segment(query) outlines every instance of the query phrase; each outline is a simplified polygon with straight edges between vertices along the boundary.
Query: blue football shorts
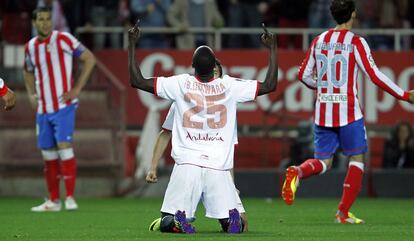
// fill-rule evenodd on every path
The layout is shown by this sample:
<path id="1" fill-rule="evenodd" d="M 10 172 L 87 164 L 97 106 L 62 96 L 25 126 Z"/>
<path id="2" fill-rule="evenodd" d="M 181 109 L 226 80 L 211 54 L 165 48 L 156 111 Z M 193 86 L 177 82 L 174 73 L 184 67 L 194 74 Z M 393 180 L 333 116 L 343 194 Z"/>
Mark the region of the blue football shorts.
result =
<path id="1" fill-rule="evenodd" d="M 76 110 L 79 104 L 73 104 L 53 113 L 37 114 L 36 119 L 36 130 L 37 134 L 38 146 L 41 149 L 48 149 L 56 147 L 57 143 L 68 142 L 72 143 L 74 129 L 75 125 L 75 118 Z"/>
<path id="2" fill-rule="evenodd" d="M 332 158 L 337 149 L 340 148 L 345 156 L 350 156 L 362 154 L 367 152 L 367 138 L 366 131 L 363 118 L 360 119 L 349 124 L 341 127 L 325 127 L 314 125 L 314 139 L 315 149 L 314 158 L 322 160 Z"/>

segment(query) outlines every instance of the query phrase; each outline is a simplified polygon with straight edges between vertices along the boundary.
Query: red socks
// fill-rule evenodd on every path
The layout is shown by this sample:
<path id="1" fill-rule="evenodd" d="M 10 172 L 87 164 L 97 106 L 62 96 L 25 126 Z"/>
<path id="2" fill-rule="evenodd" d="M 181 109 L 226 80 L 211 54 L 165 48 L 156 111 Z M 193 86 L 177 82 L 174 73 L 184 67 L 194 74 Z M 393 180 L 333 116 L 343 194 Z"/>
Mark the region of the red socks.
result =
<path id="1" fill-rule="evenodd" d="M 66 190 L 66 197 L 70 197 L 71 195 L 73 198 L 75 188 L 76 176 L 76 161 L 73 150 L 72 148 L 68 148 L 66 149 L 62 149 L 58 150 L 59 155 L 61 162 L 61 172 L 64 182 Z"/>
<path id="2" fill-rule="evenodd" d="M 341 201 L 339 204 L 338 209 L 342 214 L 347 215 L 350 208 L 357 197 L 361 189 L 363 177 L 364 170 L 364 164 L 360 162 L 351 161 L 349 164 L 347 175 L 346 175 L 343 187 L 343 192 L 342 196 Z"/>
<path id="3" fill-rule="evenodd" d="M 61 173 L 64 180 L 66 191 L 66 197 L 72 196 L 73 198 L 75 188 L 76 178 L 76 161 L 75 157 L 70 158 L 70 159 L 61 161 Z"/>
<path id="4" fill-rule="evenodd" d="M 364 170 L 364 164 L 360 162 L 350 161 L 348 170 L 343 186 L 343 192 L 340 204 L 339 203 L 338 209 L 340 212 L 346 215 L 348 214 L 350 208 L 357 197 L 361 189 L 363 177 Z M 299 171 L 299 177 L 302 179 L 315 175 L 320 174 L 326 171 L 326 164 L 320 160 L 314 159 L 308 159 L 298 167 Z"/>
<path id="5" fill-rule="evenodd" d="M 320 174 L 326 171 L 326 164 L 323 162 L 317 159 L 308 159 L 298 167 L 299 171 L 299 177 L 302 179 L 304 179 L 311 176 Z"/>
<path id="6" fill-rule="evenodd" d="M 59 199 L 59 174 L 60 176 L 59 170 L 60 170 L 59 166 L 59 162 L 56 158 L 56 160 L 49 160 L 45 161 L 44 172 L 45 177 L 49 194 L 49 198 L 51 201 L 55 201 Z"/>
<path id="7" fill-rule="evenodd" d="M 66 191 L 66 197 L 74 195 L 76 176 L 76 162 L 72 148 L 66 148 L 68 149 L 57 150 L 59 151 L 51 150 L 42 150 L 42 156 L 45 161 L 44 172 L 47 185 L 50 197 L 48 198 L 52 201 L 55 201 L 59 199 L 59 195 L 60 177 L 63 177 L 65 183 Z"/>

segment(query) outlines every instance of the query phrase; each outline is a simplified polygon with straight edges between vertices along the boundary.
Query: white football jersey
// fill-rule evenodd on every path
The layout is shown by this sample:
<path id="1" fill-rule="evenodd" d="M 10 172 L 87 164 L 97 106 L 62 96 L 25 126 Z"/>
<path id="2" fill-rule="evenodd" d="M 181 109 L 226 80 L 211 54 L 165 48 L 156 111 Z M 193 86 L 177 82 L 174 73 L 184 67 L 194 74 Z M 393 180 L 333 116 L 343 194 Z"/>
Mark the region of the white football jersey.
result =
<path id="1" fill-rule="evenodd" d="M 248 80 L 238 81 L 234 78 L 227 75 L 206 83 L 200 82 L 196 77 L 186 74 L 167 77 L 158 77 L 154 84 L 154 90 L 155 94 L 163 98 L 174 101 L 175 109 L 173 116 L 172 137 L 172 156 L 177 164 L 191 164 L 204 167 L 221 170 L 227 170 L 233 168 L 233 160 L 235 139 L 234 136 L 237 136 L 236 119 L 237 103 L 245 102 L 254 100 L 258 92 L 259 82 L 255 80 Z"/>
<path id="2" fill-rule="evenodd" d="M 172 103 L 165 119 L 162 125 L 162 128 L 169 131 L 172 131 L 173 127 L 175 110 L 175 103 Z M 237 126 L 237 119 L 235 123 L 235 128 L 233 140 L 233 144 L 236 145 L 238 144 Z"/>

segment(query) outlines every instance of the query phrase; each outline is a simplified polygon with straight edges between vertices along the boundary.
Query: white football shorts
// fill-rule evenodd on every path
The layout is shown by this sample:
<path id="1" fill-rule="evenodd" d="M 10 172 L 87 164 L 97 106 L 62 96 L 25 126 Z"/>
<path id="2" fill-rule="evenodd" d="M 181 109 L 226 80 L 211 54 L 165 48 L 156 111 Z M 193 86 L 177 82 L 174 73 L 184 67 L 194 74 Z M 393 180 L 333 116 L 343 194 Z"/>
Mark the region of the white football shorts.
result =
<path id="1" fill-rule="evenodd" d="M 167 188 L 162 205 L 161 212 L 173 214 L 178 210 L 185 211 L 188 219 L 194 218 L 197 207 L 200 200 L 202 201 L 206 211 L 205 216 L 210 218 L 219 219 L 228 218 L 230 209 L 236 208 L 241 213 L 245 212 L 244 208 L 235 187 L 230 171 L 226 170 L 217 170 L 189 164 L 183 164 L 179 165 L 175 164 Z"/>

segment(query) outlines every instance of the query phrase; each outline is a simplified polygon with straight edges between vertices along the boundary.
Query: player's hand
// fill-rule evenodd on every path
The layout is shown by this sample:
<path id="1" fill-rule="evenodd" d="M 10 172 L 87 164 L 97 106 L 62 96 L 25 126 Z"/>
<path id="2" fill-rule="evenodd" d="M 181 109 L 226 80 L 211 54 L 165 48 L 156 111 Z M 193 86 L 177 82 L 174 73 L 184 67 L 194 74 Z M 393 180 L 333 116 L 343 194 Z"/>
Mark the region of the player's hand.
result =
<path id="1" fill-rule="evenodd" d="M 80 90 L 79 89 L 75 87 L 76 88 L 71 89 L 70 91 L 63 94 L 62 97 L 62 98 L 64 102 L 72 100 L 78 97 L 80 93 Z"/>
<path id="2" fill-rule="evenodd" d="M 10 110 L 15 106 L 16 100 L 16 96 L 14 92 L 10 89 L 9 88 L 7 94 L 2 97 L 3 100 L 5 104 L 4 109 L 5 111 Z"/>
<path id="3" fill-rule="evenodd" d="M 147 173 L 146 180 L 149 183 L 156 183 L 158 181 L 157 174 L 155 170 L 151 170 Z"/>
<path id="4" fill-rule="evenodd" d="M 414 90 L 410 90 L 412 91 L 409 91 L 409 95 L 410 94 L 408 102 L 412 104 L 414 104 Z"/>
<path id="5" fill-rule="evenodd" d="M 263 22 L 262 25 L 264 32 L 261 37 L 261 40 L 263 44 L 264 45 L 268 48 L 275 47 L 277 46 L 277 40 L 276 35 L 269 32 Z"/>
<path id="6" fill-rule="evenodd" d="M 30 96 L 29 94 L 29 99 L 30 103 L 34 110 L 37 110 L 38 102 L 38 98 L 36 94 L 31 94 Z"/>
<path id="7" fill-rule="evenodd" d="M 141 31 L 139 27 L 140 19 L 138 19 L 134 26 L 128 30 L 128 34 L 129 40 L 130 43 L 134 43 L 134 45 L 139 38 L 140 37 Z"/>

